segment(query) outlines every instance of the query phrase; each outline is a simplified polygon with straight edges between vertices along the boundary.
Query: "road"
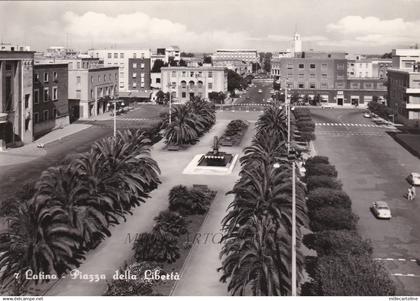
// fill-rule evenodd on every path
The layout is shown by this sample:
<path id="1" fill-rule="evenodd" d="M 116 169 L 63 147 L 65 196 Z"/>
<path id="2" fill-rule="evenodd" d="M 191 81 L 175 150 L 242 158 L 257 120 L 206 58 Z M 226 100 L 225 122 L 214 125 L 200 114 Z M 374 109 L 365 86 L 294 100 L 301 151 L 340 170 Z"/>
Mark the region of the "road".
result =
<path id="1" fill-rule="evenodd" d="M 370 239 L 374 248 L 374 257 L 382 262 L 392 275 L 397 285 L 397 295 L 420 295 L 420 267 L 414 259 L 420 258 L 420 207 L 420 195 L 413 201 L 409 201 L 403 197 L 409 186 L 405 179 L 411 171 L 420 171 L 420 162 L 396 142 L 386 133 L 387 129 L 375 126 L 369 119 L 363 118 L 362 111 L 351 109 L 312 109 L 313 117 L 316 124 L 316 133 L 315 148 L 318 154 L 328 156 L 332 164 L 336 165 L 344 189 L 352 199 L 354 212 L 360 217 L 358 228 L 361 235 L 365 238 Z M 371 213 L 369 209 L 372 202 L 381 200 L 389 203 L 393 216 L 392 220 L 378 220 Z"/>
<path id="2" fill-rule="evenodd" d="M 242 94 L 239 98 L 235 103 L 238 104 L 245 104 L 249 103 L 264 104 L 271 96 L 272 85 L 272 81 L 268 80 L 254 79 L 251 86 L 247 89 L 246 93 Z M 261 93 L 257 91 L 261 90 Z"/>

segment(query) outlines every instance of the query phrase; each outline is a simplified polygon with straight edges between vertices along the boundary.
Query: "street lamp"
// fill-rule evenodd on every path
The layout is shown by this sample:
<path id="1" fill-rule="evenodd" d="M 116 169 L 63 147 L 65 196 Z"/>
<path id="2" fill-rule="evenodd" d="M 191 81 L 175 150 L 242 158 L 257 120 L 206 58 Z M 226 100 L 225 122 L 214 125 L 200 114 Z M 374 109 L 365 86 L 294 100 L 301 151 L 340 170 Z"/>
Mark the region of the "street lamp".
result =
<path id="1" fill-rule="evenodd" d="M 110 108 L 112 102 L 112 104 L 114 104 L 113 121 L 113 135 L 115 139 L 116 137 L 116 122 L 117 108 L 118 97 L 117 99 L 114 95 L 112 99 L 107 105 L 108 109 Z M 122 101 L 121 105 L 124 106 L 124 104 Z"/>
<path id="2" fill-rule="evenodd" d="M 171 97 L 172 95 L 172 89 L 176 86 L 169 83 L 168 82 L 169 94 L 169 124 L 171 124 L 172 118 L 172 104 L 171 106 L 172 101 Z"/>

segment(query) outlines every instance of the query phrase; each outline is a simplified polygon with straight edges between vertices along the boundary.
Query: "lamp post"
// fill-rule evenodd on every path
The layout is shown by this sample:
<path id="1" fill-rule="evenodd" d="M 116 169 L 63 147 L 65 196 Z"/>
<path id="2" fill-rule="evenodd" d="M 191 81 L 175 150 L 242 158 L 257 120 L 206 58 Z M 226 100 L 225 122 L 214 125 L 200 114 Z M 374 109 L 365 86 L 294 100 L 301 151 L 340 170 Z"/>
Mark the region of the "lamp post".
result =
<path id="1" fill-rule="evenodd" d="M 169 93 L 169 124 L 171 124 L 172 118 L 172 104 L 171 106 L 172 100 L 172 89 L 174 86 L 170 83 L 168 83 Z"/>
<path id="2" fill-rule="evenodd" d="M 292 296 L 296 296 L 297 294 L 297 287 L 296 266 L 296 164 L 294 160 L 292 162 Z"/>
<path id="3" fill-rule="evenodd" d="M 114 104 L 113 121 L 113 135 L 115 139 L 116 137 L 116 130 L 117 132 L 116 124 L 117 106 L 118 98 L 117 98 L 114 96 L 111 101 L 111 102 L 107 104 L 108 108 L 110 108 L 112 102 L 113 106 Z M 124 106 L 124 103 L 121 103 L 122 106 Z"/>

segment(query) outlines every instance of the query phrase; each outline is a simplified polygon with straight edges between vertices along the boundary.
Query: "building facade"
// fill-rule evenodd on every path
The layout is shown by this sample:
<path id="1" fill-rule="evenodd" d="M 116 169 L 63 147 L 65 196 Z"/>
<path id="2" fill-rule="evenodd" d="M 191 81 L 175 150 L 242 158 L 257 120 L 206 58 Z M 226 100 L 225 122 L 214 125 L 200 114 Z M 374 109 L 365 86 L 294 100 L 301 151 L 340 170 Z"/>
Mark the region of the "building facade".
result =
<path id="1" fill-rule="evenodd" d="M 258 53 L 257 50 L 253 49 L 218 49 L 214 54 L 213 52 L 212 59 L 213 61 L 219 59 L 230 60 L 234 59 L 244 61 L 250 63 L 255 63 L 259 61 Z"/>
<path id="2" fill-rule="evenodd" d="M 252 63 L 236 59 L 217 59 L 217 58 L 212 61 L 212 65 L 215 67 L 221 67 L 226 68 L 232 70 L 241 75 L 244 76 L 249 73 L 252 73 Z"/>
<path id="3" fill-rule="evenodd" d="M 406 70 L 408 71 L 412 71 L 414 65 L 420 62 L 420 49 L 393 49 L 392 54 L 392 67 L 396 69 Z"/>
<path id="4" fill-rule="evenodd" d="M 163 67 L 161 70 L 161 87 L 163 92 L 171 92 L 172 98 L 180 102 L 186 102 L 192 97 L 198 96 L 208 100 L 210 92 L 222 92 L 227 93 L 227 73 L 225 68 L 219 67 L 205 67 Z"/>
<path id="5" fill-rule="evenodd" d="M 386 77 L 387 69 L 392 67 L 392 59 L 368 58 L 367 59 L 353 60 L 347 60 L 347 76 L 350 78 L 376 78 L 385 79 Z"/>
<path id="6" fill-rule="evenodd" d="M 71 69 L 68 73 L 68 94 L 70 105 L 70 117 L 72 121 L 79 118 L 85 119 L 100 115 L 108 110 L 108 103 L 109 99 L 118 96 L 119 72 L 119 67 L 93 67 L 95 68 L 83 69 Z"/>
<path id="7" fill-rule="evenodd" d="M 33 134 L 35 139 L 49 132 L 54 129 L 69 125 L 68 83 L 68 64 L 43 64 L 41 65 L 34 65 L 33 98 Z"/>
<path id="8" fill-rule="evenodd" d="M 297 93 L 302 97 L 307 96 L 312 99 L 316 95 L 320 95 L 323 103 L 327 103 L 334 106 L 360 106 L 365 107 L 375 97 L 386 97 L 386 88 L 384 85 L 384 80 L 377 78 L 365 78 L 349 79 L 347 76 L 347 61 L 344 57 L 344 54 L 312 53 L 308 55 L 302 53 L 304 57 L 296 58 L 288 58 L 274 59 L 272 66 L 274 66 L 272 73 L 274 79 L 280 83 L 281 89 L 286 87 L 292 91 Z"/>
<path id="9" fill-rule="evenodd" d="M 133 91 L 136 90 L 151 90 L 151 59 L 145 59 L 137 58 L 135 59 L 129 59 L 128 70 L 128 81 L 129 89 Z"/>
<path id="10" fill-rule="evenodd" d="M 399 69 L 388 69 L 388 105 L 392 110 L 397 121 L 408 126 L 420 127 L 420 72 L 413 68 L 411 71 Z"/>
<path id="11" fill-rule="evenodd" d="M 119 67 L 119 91 L 127 92 L 131 92 L 129 84 L 129 59 L 151 59 L 151 49 L 133 49 L 129 50 L 125 49 L 96 49 L 94 50 L 89 50 L 88 53 L 92 58 L 98 58 L 104 61 L 104 67 Z"/>
<path id="12" fill-rule="evenodd" d="M 33 141 L 33 64 L 34 52 L 26 51 L 0 51 L 0 141 L 0 148 L 4 148 L 7 145 L 11 145 L 20 141 L 24 143 L 28 143 Z"/>

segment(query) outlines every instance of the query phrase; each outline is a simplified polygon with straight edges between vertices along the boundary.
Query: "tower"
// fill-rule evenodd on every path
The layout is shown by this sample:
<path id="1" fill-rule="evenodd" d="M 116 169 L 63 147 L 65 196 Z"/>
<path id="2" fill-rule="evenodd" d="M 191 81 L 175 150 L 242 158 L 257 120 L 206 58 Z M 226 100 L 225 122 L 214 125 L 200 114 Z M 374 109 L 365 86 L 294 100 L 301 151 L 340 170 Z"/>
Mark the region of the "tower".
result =
<path id="1" fill-rule="evenodd" d="M 302 42 L 300 34 L 296 33 L 294 35 L 294 44 L 293 48 L 295 54 L 296 53 L 302 52 Z"/>

